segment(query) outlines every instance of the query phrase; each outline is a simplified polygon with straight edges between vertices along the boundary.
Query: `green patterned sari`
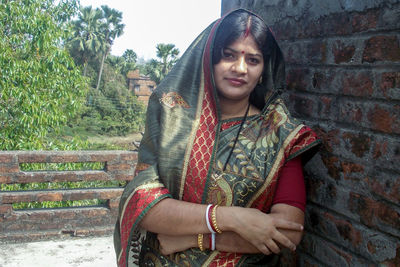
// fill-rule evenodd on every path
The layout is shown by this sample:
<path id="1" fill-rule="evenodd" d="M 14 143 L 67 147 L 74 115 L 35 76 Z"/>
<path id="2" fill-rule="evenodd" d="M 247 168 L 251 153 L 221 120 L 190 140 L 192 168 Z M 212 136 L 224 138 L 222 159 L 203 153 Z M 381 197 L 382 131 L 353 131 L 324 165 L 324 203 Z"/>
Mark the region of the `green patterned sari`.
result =
<path id="1" fill-rule="evenodd" d="M 194 203 L 230 205 L 256 208 L 264 212 L 270 211 L 280 171 L 287 161 L 301 154 L 307 153 L 312 154 L 314 149 L 320 142 L 311 129 L 291 117 L 279 95 L 278 91 L 284 88 L 285 74 L 282 54 L 272 34 L 268 34 L 271 55 L 268 61 L 264 62 L 264 71 L 267 78 L 254 89 L 253 104 L 260 108 L 261 114 L 248 117 L 244 123 L 236 144 L 233 145 L 243 117 L 224 121 L 220 120 L 220 112 L 216 91 L 213 80 L 211 59 L 214 37 L 222 18 L 208 27 L 192 44 L 172 70 L 157 88 L 149 100 L 145 134 L 141 143 L 135 178 L 127 185 L 121 198 L 119 219 L 116 225 L 114 242 L 119 266 L 275 266 L 278 260 L 278 256 L 267 256 L 260 254 L 249 255 L 216 251 L 204 251 L 194 248 L 167 256 L 161 256 L 155 234 L 145 231 L 139 227 L 140 221 L 148 210 L 164 198 L 172 198 Z"/>

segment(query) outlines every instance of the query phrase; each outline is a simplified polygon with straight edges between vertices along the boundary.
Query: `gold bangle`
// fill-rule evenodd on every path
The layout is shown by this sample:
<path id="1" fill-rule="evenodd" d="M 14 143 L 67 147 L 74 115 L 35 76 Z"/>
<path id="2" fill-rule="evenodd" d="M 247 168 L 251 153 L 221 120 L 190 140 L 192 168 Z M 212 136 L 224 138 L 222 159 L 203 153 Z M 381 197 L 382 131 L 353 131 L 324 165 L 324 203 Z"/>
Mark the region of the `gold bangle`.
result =
<path id="1" fill-rule="evenodd" d="M 211 218 L 213 227 L 217 233 L 221 234 L 222 232 L 218 227 L 216 217 L 216 210 L 218 206 L 219 205 L 215 205 L 212 211 L 212 213 Z"/>
<path id="2" fill-rule="evenodd" d="M 203 234 L 198 234 L 198 246 L 200 250 L 200 251 L 204 251 L 203 242 Z"/>

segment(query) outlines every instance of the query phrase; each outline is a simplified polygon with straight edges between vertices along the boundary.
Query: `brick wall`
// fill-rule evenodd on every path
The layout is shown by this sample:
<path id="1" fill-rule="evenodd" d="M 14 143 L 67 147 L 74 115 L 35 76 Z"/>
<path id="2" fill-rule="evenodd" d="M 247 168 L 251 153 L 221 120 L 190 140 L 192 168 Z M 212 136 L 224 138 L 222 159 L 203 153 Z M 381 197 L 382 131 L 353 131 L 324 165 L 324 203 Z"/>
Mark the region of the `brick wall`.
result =
<path id="1" fill-rule="evenodd" d="M 123 189 L 117 186 L 109 188 L 91 188 L 19 191 L 0 191 L 0 241 L 15 242 L 24 242 L 55 237 L 59 238 L 65 235 L 82 236 L 112 234 L 118 211 L 119 200 Z M 130 181 L 133 177 L 133 171 L 136 164 L 137 156 L 136 152 L 120 151 L 0 151 L 0 183 L 7 184 L 41 183 L 107 181 Z M 90 200 L 92 199 L 106 200 L 106 204 L 99 206 L 89 206 L 65 208 L 13 210 L 12 203 L 75 200 Z M 21 164 L 28 163 L 70 163 L 89 162 L 100 162 L 104 164 L 104 169 L 98 170 L 82 170 L 60 171 L 47 170 L 35 171 L 21 171 Z"/>
<path id="2" fill-rule="evenodd" d="M 306 167 L 308 205 L 306 213 L 306 233 L 297 254 L 297 263 L 301 266 L 372 266 L 381 264 L 385 266 L 400 266 L 400 78 L 400 1 L 310 0 L 292 0 L 258 1 L 222 0 L 222 13 L 238 7 L 246 8 L 260 14 L 272 28 L 285 55 L 287 63 L 287 88 L 284 95 L 291 112 L 316 130 L 323 141 L 323 146 L 319 154 Z"/>

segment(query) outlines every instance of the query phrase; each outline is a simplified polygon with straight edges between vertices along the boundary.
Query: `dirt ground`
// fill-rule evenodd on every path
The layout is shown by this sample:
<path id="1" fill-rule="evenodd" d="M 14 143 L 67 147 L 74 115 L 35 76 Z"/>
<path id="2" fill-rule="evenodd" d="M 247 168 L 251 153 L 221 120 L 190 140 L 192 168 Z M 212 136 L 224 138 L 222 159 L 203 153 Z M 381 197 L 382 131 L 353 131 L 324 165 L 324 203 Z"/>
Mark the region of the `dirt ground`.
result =
<path id="1" fill-rule="evenodd" d="M 80 238 L 71 238 L 60 240 L 45 241 L 13 244 L 0 243 L 0 267 L 88 267 L 117 267 L 116 258 L 113 245 L 113 240 L 112 236 L 106 236 L 102 237 Z"/>

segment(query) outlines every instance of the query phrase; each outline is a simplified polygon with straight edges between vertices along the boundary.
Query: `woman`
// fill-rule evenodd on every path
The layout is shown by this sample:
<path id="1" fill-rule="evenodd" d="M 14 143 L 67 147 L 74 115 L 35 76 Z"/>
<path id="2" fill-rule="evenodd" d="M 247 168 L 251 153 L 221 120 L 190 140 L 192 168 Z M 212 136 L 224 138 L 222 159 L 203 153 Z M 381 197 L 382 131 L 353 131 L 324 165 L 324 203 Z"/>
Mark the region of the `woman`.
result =
<path id="1" fill-rule="evenodd" d="M 121 199 L 120 214 L 115 233 L 115 246 L 119 266 L 161 266 L 276 265 L 279 260 L 280 248 L 295 249 L 301 238 L 304 218 L 305 193 L 302 172 L 302 162 L 309 158 L 319 141 L 311 130 L 290 116 L 278 94 L 279 90 L 284 88 L 284 64 L 281 52 L 271 32 L 260 18 L 246 10 L 237 10 L 227 15 L 207 28 L 193 43 L 150 98 L 148 109 L 145 134 L 141 143 L 135 177 L 126 187 Z"/>

